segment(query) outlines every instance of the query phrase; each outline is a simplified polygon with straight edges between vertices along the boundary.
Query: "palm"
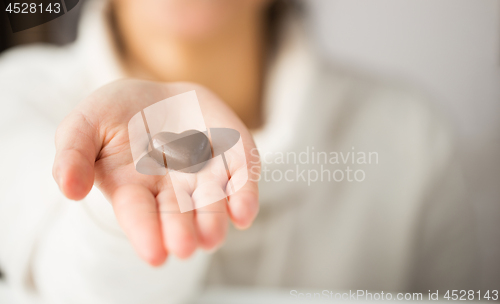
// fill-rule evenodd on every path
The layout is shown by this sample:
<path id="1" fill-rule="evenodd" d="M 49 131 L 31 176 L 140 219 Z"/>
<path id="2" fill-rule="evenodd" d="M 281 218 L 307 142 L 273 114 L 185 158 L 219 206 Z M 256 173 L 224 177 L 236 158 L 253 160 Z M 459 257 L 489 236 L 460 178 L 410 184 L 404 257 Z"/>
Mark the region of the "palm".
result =
<path id="1" fill-rule="evenodd" d="M 220 127 L 231 128 L 240 132 L 247 160 L 257 163 L 250 152 L 254 145 L 248 130 L 233 112 L 214 95 L 204 88 L 188 83 L 164 84 L 143 81 L 129 80 L 115 83 L 104 87 L 94 93 L 81 104 L 59 127 L 56 138 L 57 152 L 54 168 L 54 175 L 63 193 L 71 199 L 81 199 L 86 195 L 94 183 L 112 203 L 117 219 L 141 257 L 154 265 L 161 264 L 169 251 L 181 257 L 187 257 L 199 246 L 206 248 L 213 248 L 221 243 L 226 232 L 229 217 L 237 227 L 247 227 L 256 215 L 258 207 L 257 196 L 257 183 L 249 182 L 239 191 L 229 197 L 229 206 L 224 199 L 208 206 L 202 201 L 208 199 L 216 190 L 223 191 L 227 182 L 226 170 L 211 170 L 212 176 L 205 175 L 206 169 L 195 174 L 183 176 L 183 180 L 177 180 L 175 194 L 170 176 L 144 175 L 136 171 L 130 148 L 128 132 L 128 122 L 136 113 L 154 103 L 169 97 L 195 89 L 198 96 L 207 127 Z M 238 180 L 238 176 L 243 173 L 247 174 L 248 164 L 242 164 L 243 157 L 231 157 L 228 162 L 231 179 Z M 179 213 L 178 199 L 188 199 L 205 206 L 190 212 Z"/>

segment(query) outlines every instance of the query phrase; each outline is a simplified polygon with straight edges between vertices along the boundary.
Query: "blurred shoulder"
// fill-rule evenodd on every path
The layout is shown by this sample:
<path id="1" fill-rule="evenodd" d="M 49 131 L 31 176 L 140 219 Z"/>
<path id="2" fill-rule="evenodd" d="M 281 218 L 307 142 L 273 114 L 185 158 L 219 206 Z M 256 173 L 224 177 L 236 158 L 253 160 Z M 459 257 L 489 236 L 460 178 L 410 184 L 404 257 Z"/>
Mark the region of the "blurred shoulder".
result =
<path id="1" fill-rule="evenodd" d="M 435 161 L 443 160 L 451 155 L 455 145 L 455 136 L 450 118 L 425 91 L 396 79 L 381 77 L 360 71 L 355 68 L 341 66 L 329 63 L 321 66 L 316 90 L 321 92 L 321 102 L 334 104 L 338 114 L 332 122 L 331 128 L 342 128 L 352 136 L 359 136 L 371 142 L 377 142 L 381 149 L 386 148 L 392 150 L 407 153 L 423 160 L 425 154 Z"/>
<path id="2" fill-rule="evenodd" d="M 26 71 L 35 72 L 44 72 L 48 74 L 55 73 L 62 69 L 69 69 L 77 63 L 75 59 L 76 53 L 73 45 L 63 46 L 58 46 L 47 44 L 32 44 L 34 45 L 21 46 L 12 48 L 0 54 L 0 72 L 3 76 L 8 73 L 12 76 L 19 75 L 26 76 Z"/>
<path id="3" fill-rule="evenodd" d="M 401 115 L 436 115 L 438 112 L 430 97 L 423 91 L 403 81 L 393 78 L 380 76 L 351 67 L 338 65 L 334 63 L 323 63 L 319 69 L 317 83 L 317 89 L 325 93 L 324 98 L 340 97 L 348 99 L 350 106 L 360 109 L 367 107 L 374 110 L 377 108 L 383 108 L 388 111 L 386 115 L 396 114 Z"/>
<path id="4" fill-rule="evenodd" d="M 76 99 L 81 97 L 80 91 L 85 78 L 85 71 L 74 45 L 70 45 L 61 47 L 47 44 L 35 44 L 27 46 L 15 47 L 0 54 L 0 96 L 3 102 L 9 105 L 13 108 L 17 108 L 22 104 L 30 106 L 34 106 L 51 118 L 59 120 L 76 104 Z"/>

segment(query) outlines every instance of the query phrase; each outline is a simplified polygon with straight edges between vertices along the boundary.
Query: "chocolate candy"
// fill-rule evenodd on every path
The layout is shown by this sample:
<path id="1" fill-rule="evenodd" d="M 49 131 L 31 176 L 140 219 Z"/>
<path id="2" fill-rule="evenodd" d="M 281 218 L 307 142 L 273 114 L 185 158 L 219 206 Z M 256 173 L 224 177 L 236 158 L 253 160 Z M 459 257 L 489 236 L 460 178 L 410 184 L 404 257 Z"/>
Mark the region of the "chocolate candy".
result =
<path id="1" fill-rule="evenodd" d="M 150 151 L 149 154 L 157 163 L 169 169 L 189 173 L 198 172 L 212 156 L 212 152 L 210 142 L 206 134 L 196 130 L 188 130 L 179 134 L 170 132 L 161 132 L 153 136 L 150 141 L 148 149 Z"/>
<path id="2" fill-rule="evenodd" d="M 211 128 L 210 131 L 212 143 L 210 143 L 207 133 L 195 130 L 188 130 L 181 133 L 163 132 L 158 133 L 151 137 L 147 149 L 148 152 L 140 159 L 136 165 L 137 171 L 143 174 L 152 175 L 162 175 L 166 174 L 165 168 L 186 173 L 195 173 L 199 171 L 203 168 L 207 161 L 220 155 L 227 171 L 228 165 L 224 154 L 236 144 L 240 138 L 239 132 L 233 129 L 225 128 Z"/>

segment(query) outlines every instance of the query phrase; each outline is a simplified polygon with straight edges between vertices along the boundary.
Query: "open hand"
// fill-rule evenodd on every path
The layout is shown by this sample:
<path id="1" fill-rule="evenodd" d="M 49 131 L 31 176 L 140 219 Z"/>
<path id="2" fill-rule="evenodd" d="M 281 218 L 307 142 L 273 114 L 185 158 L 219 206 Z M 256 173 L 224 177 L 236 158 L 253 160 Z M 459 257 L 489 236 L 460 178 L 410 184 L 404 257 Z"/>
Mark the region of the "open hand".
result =
<path id="1" fill-rule="evenodd" d="M 250 132 L 232 110 L 206 88 L 190 83 L 159 83 L 135 80 L 123 80 L 105 86 L 95 92 L 80 104 L 58 127 L 56 135 L 56 156 L 53 168 L 54 177 L 64 195 L 70 199 L 77 200 L 83 199 L 95 184 L 112 204 L 119 223 L 140 257 L 152 265 L 162 265 L 170 252 L 181 258 L 187 258 L 199 247 L 206 249 L 213 249 L 223 243 L 230 219 L 237 228 L 243 229 L 249 227 L 258 213 L 258 184 L 251 179 L 238 191 L 224 200 L 184 213 L 180 212 L 170 179 L 166 176 L 154 176 L 141 174 L 136 171 L 130 149 L 128 130 L 128 123 L 131 117 L 146 107 L 166 98 L 195 89 L 208 128 L 219 127 L 235 129 L 240 133 L 245 151 L 247 166 L 228 164 L 230 179 L 238 179 L 240 175 L 246 174 L 250 175 L 250 165 L 258 167 L 258 157 L 249 151 L 255 148 Z M 252 173 L 259 171 L 253 168 Z"/>

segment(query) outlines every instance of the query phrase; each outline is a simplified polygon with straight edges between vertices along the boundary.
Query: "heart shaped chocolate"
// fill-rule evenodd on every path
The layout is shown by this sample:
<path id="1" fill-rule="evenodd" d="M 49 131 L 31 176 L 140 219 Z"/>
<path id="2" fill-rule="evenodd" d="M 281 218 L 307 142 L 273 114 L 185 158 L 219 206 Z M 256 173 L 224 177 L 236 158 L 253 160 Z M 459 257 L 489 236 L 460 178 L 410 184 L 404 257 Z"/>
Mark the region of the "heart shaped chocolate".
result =
<path id="1" fill-rule="evenodd" d="M 210 128 L 211 140 L 211 144 L 206 133 L 195 130 L 188 130 L 181 133 L 163 132 L 158 133 L 151 138 L 146 148 L 148 152 L 137 162 L 136 169 L 139 173 L 149 175 L 164 175 L 167 173 L 166 169 L 188 173 L 195 173 L 201 170 L 209 159 L 213 157 L 221 156 L 227 171 L 228 168 L 224 153 L 233 147 L 240 139 L 240 135 L 238 131 L 227 128 Z"/>
<path id="2" fill-rule="evenodd" d="M 188 130 L 181 133 L 161 132 L 152 137 L 148 146 L 149 154 L 157 163 L 169 169 L 189 173 L 198 172 L 212 156 L 212 152 L 210 142 L 206 134 L 196 130 Z"/>

